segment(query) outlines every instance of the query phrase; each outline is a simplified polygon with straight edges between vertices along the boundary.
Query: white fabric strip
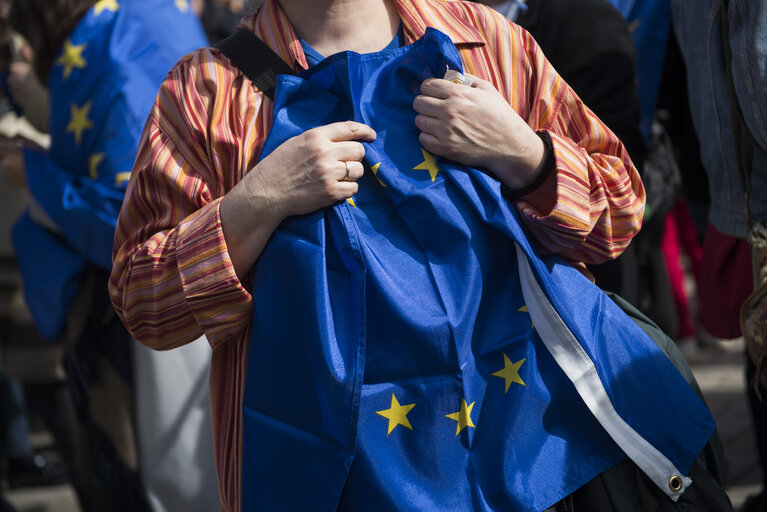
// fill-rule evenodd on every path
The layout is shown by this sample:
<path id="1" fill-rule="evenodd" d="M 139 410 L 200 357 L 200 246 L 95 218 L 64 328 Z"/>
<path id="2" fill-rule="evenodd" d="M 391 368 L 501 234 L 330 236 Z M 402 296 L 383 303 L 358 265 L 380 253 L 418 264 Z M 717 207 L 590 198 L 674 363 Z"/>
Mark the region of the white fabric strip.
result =
<path id="1" fill-rule="evenodd" d="M 622 419 L 613 406 L 597 373 L 593 362 L 551 304 L 536 279 L 526 255 L 519 245 L 515 243 L 522 290 L 531 318 L 540 337 L 555 360 L 575 386 L 578 393 L 599 422 L 618 445 L 656 485 L 675 502 L 692 482 L 691 478 L 686 477 L 661 453 Z M 672 478 L 681 483 L 681 489 L 672 490 L 671 486 Z"/>

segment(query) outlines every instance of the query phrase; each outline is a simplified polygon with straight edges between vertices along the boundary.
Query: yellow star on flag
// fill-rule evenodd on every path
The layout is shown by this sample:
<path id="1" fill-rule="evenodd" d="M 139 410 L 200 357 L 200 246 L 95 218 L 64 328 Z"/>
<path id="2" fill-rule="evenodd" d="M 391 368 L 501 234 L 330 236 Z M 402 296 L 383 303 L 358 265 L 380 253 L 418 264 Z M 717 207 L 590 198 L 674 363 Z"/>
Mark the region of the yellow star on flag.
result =
<path id="1" fill-rule="evenodd" d="M 382 182 L 377 176 L 377 173 L 380 166 L 380 162 L 371 167 L 371 170 L 379 183 L 382 187 L 387 187 L 387 185 Z"/>
<path id="2" fill-rule="evenodd" d="M 490 375 L 505 379 L 505 393 L 507 392 L 512 382 L 525 386 L 526 385 L 519 375 L 519 369 L 526 360 L 525 358 L 513 364 L 510 359 L 503 353 L 504 364 L 504 368 Z"/>
<path id="3" fill-rule="evenodd" d="M 435 156 L 431 154 L 424 149 L 420 148 L 424 158 L 423 162 L 413 168 L 413 170 L 426 170 L 429 172 L 432 182 L 434 182 L 438 173 L 440 169 L 436 162 Z"/>
<path id="4" fill-rule="evenodd" d="M 87 63 L 83 57 L 82 54 L 87 45 L 86 43 L 79 45 L 73 45 L 70 39 L 64 40 L 64 45 L 61 56 L 56 60 L 56 64 L 64 67 L 63 78 L 65 81 L 69 76 L 73 69 L 77 68 L 81 69 L 86 67 Z"/>
<path id="5" fill-rule="evenodd" d="M 353 197 L 347 198 L 346 202 L 352 206 L 352 207 L 356 208 L 356 205 L 354 201 Z"/>
<path id="6" fill-rule="evenodd" d="M 465 428 L 468 427 L 476 428 L 471 419 L 471 413 L 475 402 L 472 402 L 468 407 L 465 398 L 462 401 L 460 410 L 458 412 L 446 415 L 447 418 L 457 421 L 456 436 Z"/>
<path id="7" fill-rule="evenodd" d="M 102 161 L 104 157 L 104 153 L 97 153 L 90 156 L 89 165 L 89 177 L 94 180 L 98 178 L 98 166 Z"/>
<path id="8" fill-rule="evenodd" d="M 92 128 L 93 124 L 91 120 L 87 117 L 92 104 L 89 100 L 83 107 L 79 108 L 73 103 L 70 108 L 71 112 L 71 119 L 66 128 L 66 133 L 74 133 L 75 141 L 78 146 L 81 142 L 82 134 L 85 130 Z"/>
<path id="9" fill-rule="evenodd" d="M 519 312 L 524 312 L 529 314 L 529 311 L 527 305 L 524 305 L 517 310 Z M 531 319 L 531 328 L 534 328 L 534 324 Z"/>
<path id="10" fill-rule="evenodd" d="M 119 5 L 117 0 L 98 0 L 94 6 L 94 14 L 97 16 L 105 10 L 115 12 L 119 9 Z"/>
<path id="11" fill-rule="evenodd" d="M 390 408 L 375 413 L 388 419 L 388 428 L 387 437 L 398 425 L 402 425 L 412 431 L 412 427 L 406 415 L 414 408 L 416 404 L 400 405 L 393 392 L 392 395 Z"/>
<path id="12" fill-rule="evenodd" d="M 128 182 L 131 176 L 131 172 L 120 172 L 115 175 L 115 185 L 120 186 Z"/>
<path id="13" fill-rule="evenodd" d="M 184 12 L 188 11 L 189 9 L 189 5 L 188 0 L 175 0 L 175 5 L 179 11 Z"/>

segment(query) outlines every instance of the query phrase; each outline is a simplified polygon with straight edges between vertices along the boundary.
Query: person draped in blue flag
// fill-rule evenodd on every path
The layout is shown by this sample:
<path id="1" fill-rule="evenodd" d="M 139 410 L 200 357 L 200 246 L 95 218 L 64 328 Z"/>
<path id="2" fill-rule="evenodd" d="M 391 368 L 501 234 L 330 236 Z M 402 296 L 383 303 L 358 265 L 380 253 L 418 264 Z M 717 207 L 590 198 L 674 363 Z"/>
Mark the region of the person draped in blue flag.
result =
<path id="1" fill-rule="evenodd" d="M 22 278 L 25 298 L 40 333 L 47 339 L 67 345 L 67 377 L 77 418 L 74 448 L 69 451 L 77 460 L 66 460 L 83 510 L 163 510 L 150 495 L 140 472 L 135 413 L 144 398 L 135 398 L 133 384 L 132 340 L 113 311 L 107 295 L 107 283 L 115 226 L 143 126 L 159 86 L 171 66 L 186 53 L 206 44 L 200 24 L 186 0 L 16 0 L 11 9 L 11 23 L 32 47 L 34 72 L 50 93 L 49 128 L 52 142 L 48 152 L 22 143 L 20 148 L 3 147 L 6 170 L 24 175 L 32 204 L 13 227 L 13 240 Z"/>
<path id="2" fill-rule="evenodd" d="M 620 252 L 640 226 L 643 188 L 621 142 L 588 110 L 556 74 L 528 34 L 482 5 L 434 0 L 356 1 L 269 0 L 242 24 L 299 74 L 279 74 L 272 103 L 269 73 L 250 74 L 230 46 L 200 50 L 174 68 L 161 89 L 145 131 L 118 224 L 110 292 L 117 311 L 138 340 L 159 349 L 182 345 L 203 331 L 214 347 L 211 381 L 222 510 L 568 510 L 579 491 L 613 468 L 629 468 L 625 483 L 641 510 L 643 492 L 658 504 L 695 503 L 708 475 L 696 460 L 714 431 L 714 422 L 700 398 L 658 345 L 569 261 L 596 261 Z M 272 56 L 255 46 L 241 48 L 240 54 L 266 60 Z M 709 510 L 728 510 L 712 500 Z"/>

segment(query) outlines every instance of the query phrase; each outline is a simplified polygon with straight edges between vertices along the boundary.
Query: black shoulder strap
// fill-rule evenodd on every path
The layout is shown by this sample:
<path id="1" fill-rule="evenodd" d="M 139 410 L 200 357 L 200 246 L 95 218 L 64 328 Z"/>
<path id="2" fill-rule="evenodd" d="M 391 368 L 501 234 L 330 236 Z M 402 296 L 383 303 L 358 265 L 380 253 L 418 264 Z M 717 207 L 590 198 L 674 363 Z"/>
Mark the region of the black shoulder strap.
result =
<path id="1" fill-rule="evenodd" d="M 247 76 L 256 87 L 273 101 L 274 97 L 274 89 L 276 82 L 276 74 L 295 74 L 292 68 L 261 40 L 249 30 L 239 29 L 232 34 L 214 45 L 238 68 Z"/>

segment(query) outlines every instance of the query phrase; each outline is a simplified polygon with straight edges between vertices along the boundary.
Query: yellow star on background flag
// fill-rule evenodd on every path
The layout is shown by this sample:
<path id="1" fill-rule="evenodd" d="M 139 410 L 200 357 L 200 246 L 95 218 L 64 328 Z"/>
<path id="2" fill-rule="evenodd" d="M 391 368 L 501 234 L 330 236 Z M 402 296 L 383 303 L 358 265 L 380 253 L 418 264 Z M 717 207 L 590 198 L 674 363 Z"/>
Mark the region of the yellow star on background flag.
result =
<path id="1" fill-rule="evenodd" d="M 73 45 L 69 39 L 64 41 L 64 45 L 61 56 L 56 60 L 56 64 L 64 67 L 63 78 L 65 81 L 69 76 L 74 68 L 82 69 L 86 67 L 87 63 L 83 57 L 82 54 L 87 45 L 86 43 L 79 45 Z"/>
<path id="2" fill-rule="evenodd" d="M 377 163 L 371 167 L 371 170 L 379 183 L 382 187 L 387 187 L 387 185 L 385 184 L 378 178 L 377 173 L 381 163 Z"/>
<path id="3" fill-rule="evenodd" d="M 504 364 L 504 368 L 490 375 L 505 379 L 505 393 L 507 392 L 512 382 L 525 386 L 526 385 L 519 375 L 519 369 L 526 360 L 525 358 L 513 364 L 510 359 L 503 353 Z"/>
<path id="4" fill-rule="evenodd" d="M 434 182 L 438 173 L 440 169 L 436 162 L 435 156 L 431 154 L 424 149 L 420 148 L 424 158 L 423 162 L 413 168 L 413 170 L 426 170 L 429 172 L 432 182 Z"/>
<path id="5" fill-rule="evenodd" d="M 476 428 L 471 419 L 471 413 L 475 402 L 472 402 L 468 407 L 465 398 L 462 401 L 460 410 L 458 412 L 446 415 L 447 418 L 457 421 L 456 436 L 465 428 L 468 427 Z"/>
<path id="6" fill-rule="evenodd" d="M 412 427 L 407 417 L 408 412 L 417 404 L 400 405 L 393 392 L 392 395 L 390 408 L 375 413 L 388 419 L 388 428 L 387 437 L 398 425 L 402 425 L 412 431 Z"/>
<path id="7" fill-rule="evenodd" d="M 117 0 L 98 0 L 94 6 L 94 14 L 97 16 L 105 10 L 116 12 L 119 8 L 119 4 L 118 4 Z"/>
<path id="8" fill-rule="evenodd" d="M 529 311 L 527 305 L 524 305 L 517 310 L 519 312 L 524 312 L 529 314 Z M 534 324 L 531 318 L 531 328 L 534 328 Z"/>
<path id="9" fill-rule="evenodd" d="M 188 0 L 175 0 L 175 5 L 179 11 L 184 12 L 188 11 L 189 9 L 189 5 Z"/>
<path id="10" fill-rule="evenodd" d="M 71 110 L 71 119 L 66 128 L 66 133 L 74 133 L 75 141 L 78 146 L 81 142 L 82 134 L 85 130 L 92 128 L 93 124 L 91 120 L 87 117 L 92 104 L 89 100 L 83 107 L 79 108 L 73 103 L 70 108 Z"/>
<path id="11" fill-rule="evenodd" d="M 115 175 L 115 184 L 118 186 L 122 185 L 130 180 L 131 174 L 131 172 L 120 172 Z"/>
<path id="12" fill-rule="evenodd" d="M 98 178 L 98 166 L 102 161 L 104 157 L 104 153 L 97 153 L 90 156 L 89 165 L 89 177 L 94 180 Z"/>

